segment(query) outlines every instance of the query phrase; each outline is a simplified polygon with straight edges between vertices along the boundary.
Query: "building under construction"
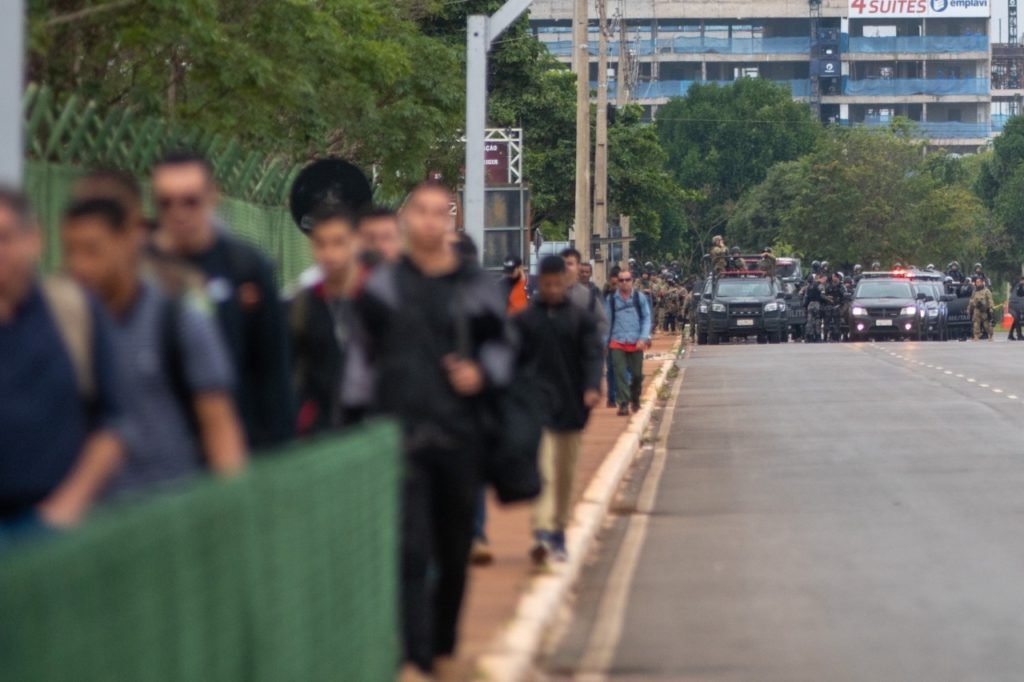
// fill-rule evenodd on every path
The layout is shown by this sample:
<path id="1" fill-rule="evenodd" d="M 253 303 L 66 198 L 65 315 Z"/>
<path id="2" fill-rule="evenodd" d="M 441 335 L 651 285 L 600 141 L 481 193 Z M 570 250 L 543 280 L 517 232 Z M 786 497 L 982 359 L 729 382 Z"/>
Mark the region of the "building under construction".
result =
<path id="1" fill-rule="evenodd" d="M 611 100 L 641 103 L 650 118 L 672 97 L 684 96 L 694 83 L 728 83 L 744 77 L 769 79 L 788 87 L 796 100 L 807 101 L 824 122 L 839 125 L 886 126 L 897 116 L 912 119 L 932 144 L 956 151 L 973 152 L 999 132 L 1007 116 L 1018 111 L 1024 76 L 1024 52 L 1019 45 L 992 45 L 990 39 L 992 0 L 655 0 L 595 0 L 606 5 Z M 572 28 L 575 0 L 535 0 L 531 12 L 532 29 L 556 57 L 568 64 L 573 53 Z M 598 51 L 597 10 L 590 11 L 590 79 L 596 86 Z M 1017 41 L 1015 6 L 1010 13 L 1011 43 Z"/>

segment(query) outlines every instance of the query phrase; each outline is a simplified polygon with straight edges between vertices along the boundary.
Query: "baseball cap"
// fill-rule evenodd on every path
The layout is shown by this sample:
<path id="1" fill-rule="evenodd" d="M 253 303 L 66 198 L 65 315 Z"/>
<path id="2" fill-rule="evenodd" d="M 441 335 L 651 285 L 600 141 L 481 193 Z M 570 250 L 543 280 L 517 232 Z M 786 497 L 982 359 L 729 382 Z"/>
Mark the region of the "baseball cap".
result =
<path id="1" fill-rule="evenodd" d="M 517 268 L 522 266 L 522 260 L 519 256 L 509 255 L 505 259 L 503 264 L 504 272 L 509 273 L 513 272 Z"/>

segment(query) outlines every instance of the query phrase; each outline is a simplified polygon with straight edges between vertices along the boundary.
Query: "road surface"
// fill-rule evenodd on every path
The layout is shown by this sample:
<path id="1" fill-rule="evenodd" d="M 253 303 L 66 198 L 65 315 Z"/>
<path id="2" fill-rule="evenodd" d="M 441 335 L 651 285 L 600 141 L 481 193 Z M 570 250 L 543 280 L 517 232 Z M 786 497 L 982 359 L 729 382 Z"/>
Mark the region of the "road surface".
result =
<path id="1" fill-rule="evenodd" d="M 902 343 L 702 347 L 679 363 L 685 373 L 657 448 L 639 462 L 593 564 L 584 573 L 571 616 L 540 663 L 539 679 L 675 680 L 780 682 L 1024 680 L 1024 343 L 950 343 L 940 344 Z"/>

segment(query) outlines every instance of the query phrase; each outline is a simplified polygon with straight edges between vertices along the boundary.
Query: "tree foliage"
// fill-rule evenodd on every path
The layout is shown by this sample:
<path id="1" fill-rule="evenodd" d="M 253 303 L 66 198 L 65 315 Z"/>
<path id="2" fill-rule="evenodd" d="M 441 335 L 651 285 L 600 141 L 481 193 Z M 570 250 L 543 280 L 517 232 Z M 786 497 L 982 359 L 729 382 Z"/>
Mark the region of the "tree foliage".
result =
<path id="1" fill-rule="evenodd" d="M 712 234 L 723 231 L 741 195 L 764 180 L 770 169 L 780 162 L 791 161 L 812 150 L 821 128 L 813 121 L 806 104 L 795 102 L 786 88 L 762 79 L 741 79 L 728 86 L 697 84 L 691 87 L 686 98 L 673 100 L 659 109 L 656 122 L 659 138 L 669 157 L 668 166 L 680 186 L 689 192 L 687 211 L 691 228 L 689 243 L 691 251 L 702 253 L 709 247 Z"/>
<path id="2" fill-rule="evenodd" d="M 923 144 L 895 131 L 837 130 L 825 136 L 811 153 L 794 162 L 773 167 L 765 181 L 742 198 L 728 227 L 733 238 L 789 244 L 802 254 L 848 265 L 877 259 L 884 263 L 944 264 L 953 259 L 981 258 L 999 238 L 982 203 L 971 190 L 971 170 L 961 159 L 939 152 L 923 155 Z"/>

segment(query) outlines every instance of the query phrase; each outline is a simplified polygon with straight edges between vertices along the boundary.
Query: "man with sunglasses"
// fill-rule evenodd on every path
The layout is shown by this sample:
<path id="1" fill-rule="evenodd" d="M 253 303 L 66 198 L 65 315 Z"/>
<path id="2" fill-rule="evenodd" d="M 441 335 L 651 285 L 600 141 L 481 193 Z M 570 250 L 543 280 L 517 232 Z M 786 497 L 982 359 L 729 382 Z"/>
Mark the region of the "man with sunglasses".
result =
<path id="1" fill-rule="evenodd" d="M 156 164 L 152 172 L 152 189 L 159 220 L 154 243 L 159 251 L 186 261 L 204 273 L 208 295 L 216 307 L 218 321 L 234 365 L 236 377 L 236 400 L 250 445 L 256 449 L 283 442 L 293 436 L 294 416 L 287 345 L 287 328 L 272 266 L 269 260 L 255 248 L 231 236 L 219 223 L 215 214 L 219 197 L 211 166 L 203 157 L 189 152 L 176 152 L 167 155 Z"/>
<path id="2" fill-rule="evenodd" d="M 610 330 L 608 345 L 615 375 L 616 393 L 620 416 L 628 416 L 631 408 L 634 413 L 639 411 L 643 377 L 643 363 L 644 353 L 651 345 L 651 309 L 647 296 L 634 290 L 632 273 L 627 271 L 620 273 L 618 280 L 619 289 L 606 299 L 606 316 L 609 320 Z"/>

